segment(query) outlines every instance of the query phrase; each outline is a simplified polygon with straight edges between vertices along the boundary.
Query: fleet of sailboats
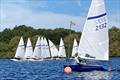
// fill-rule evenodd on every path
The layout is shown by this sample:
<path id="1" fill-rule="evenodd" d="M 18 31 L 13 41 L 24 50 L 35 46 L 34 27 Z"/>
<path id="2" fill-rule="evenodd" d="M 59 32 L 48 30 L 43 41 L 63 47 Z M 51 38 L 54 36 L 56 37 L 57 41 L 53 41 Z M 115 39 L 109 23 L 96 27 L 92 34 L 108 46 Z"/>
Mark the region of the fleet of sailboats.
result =
<path id="1" fill-rule="evenodd" d="M 21 37 L 17 50 L 16 49 L 15 59 L 11 59 L 15 61 L 18 60 L 25 60 L 36 61 L 40 61 L 46 59 L 52 59 L 61 58 L 65 58 L 66 56 L 66 54 L 63 39 L 62 41 L 62 37 L 60 41 L 59 52 L 57 48 L 52 41 L 48 39 L 48 42 L 47 39 L 45 37 L 41 37 L 41 39 L 39 36 L 36 42 L 36 44 L 33 52 L 33 48 L 30 38 L 28 38 L 26 48 L 25 47 L 24 42 L 22 37 Z"/>

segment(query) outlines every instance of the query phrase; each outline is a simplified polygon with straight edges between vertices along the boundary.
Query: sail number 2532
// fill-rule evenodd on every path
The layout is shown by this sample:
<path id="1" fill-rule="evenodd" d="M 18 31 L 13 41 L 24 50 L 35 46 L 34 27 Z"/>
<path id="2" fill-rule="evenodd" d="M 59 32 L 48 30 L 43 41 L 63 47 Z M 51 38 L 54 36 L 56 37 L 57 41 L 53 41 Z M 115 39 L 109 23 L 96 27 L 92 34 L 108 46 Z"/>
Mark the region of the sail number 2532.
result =
<path id="1" fill-rule="evenodd" d="M 96 31 L 106 28 L 107 24 L 106 18 L 104 17 L 102 18 L 101 18 L 95 21 L 96 23 Z"/>

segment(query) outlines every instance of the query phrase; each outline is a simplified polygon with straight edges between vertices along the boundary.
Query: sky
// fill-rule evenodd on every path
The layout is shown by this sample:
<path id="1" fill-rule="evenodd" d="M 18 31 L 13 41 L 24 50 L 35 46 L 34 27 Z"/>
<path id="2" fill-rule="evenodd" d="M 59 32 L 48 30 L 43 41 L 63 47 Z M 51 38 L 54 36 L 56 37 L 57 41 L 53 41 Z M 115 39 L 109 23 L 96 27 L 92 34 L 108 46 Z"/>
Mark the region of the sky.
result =
<path id="1" fill-rule="evenodd" d="M 91 0 L 0 0 L 0 31 L 4 30 L 5 28 L 9 28 L 13 29 L 16 25 L 24 25 L 31 26 L 37 29 L 40 28 L 50 29 L 61 28 L 69 28 L 70 21 L 72 21 L 77 24 L 71 29 L 78 31 L 82 31 L 88 12 L 91 2 Z M 120 0 L 105 0 L 105 4 L 110 27 L 115 26 L 119 27 L 120 29 Z"/>

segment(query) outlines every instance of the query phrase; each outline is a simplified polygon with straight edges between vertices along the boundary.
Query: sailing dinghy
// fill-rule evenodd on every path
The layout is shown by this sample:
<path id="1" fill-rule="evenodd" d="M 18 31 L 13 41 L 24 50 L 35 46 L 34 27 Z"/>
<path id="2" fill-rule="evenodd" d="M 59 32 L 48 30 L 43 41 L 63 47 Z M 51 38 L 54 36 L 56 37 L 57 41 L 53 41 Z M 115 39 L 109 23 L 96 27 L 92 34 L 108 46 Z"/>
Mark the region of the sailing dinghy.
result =
<path id="1" fill-rule="evenodd" d="M 46 59 L 50 59 L 51 55 L 50 57 L 50 52 L 47 40 L 48 39 L 44 38 L 44 58 Z"/>
<path id="2" fill-rule="evenodd" d="M 60 43 L 58 55 L 59 58 L 65 58 L 66 56 L 66 54 L 64 44 L 62 37 L 60 40 Z"/>
<path id="3" fill-rule="evenodd" d="M 24 58 L 26 59 L 24 60 L 28 60 L 32 58 L 33 53 L 33 49 L 32 44 L 30 40 L 30 38 L 28 38 L 26 49 Z"/>
<path id="4" fill-rule="evenodd" d="M 22 36 L 21 38 L 18 45 L 15 56 L 15 58 L 10 60 L 16 61 L 21 60 L 24 58 L 25 52 L 25 47 L 24 42 Z"/>
<path id="5" fill-rule="evenodd" d="M 32 57 L 33 58 L 29 60 L 33 61 L 40 60 L 41 56 L 40 54 L 41 50 L 40 45 L 40 37 L 38 37 L 34 50 Z"/>
<path id="6" fill-rule="evenodd" d="M 48 40 L 49 44 L 50 51 L 51 55 L 51 59 L 55 59 L 58 58 L 58 49 L 57 48 L 51 40 Z"/>
<path id="7" fill-rule="evenodd" d="M 72 52 L 72 57 L 75 57 L 75 55 L 78 51 L 78 44 L 76 40 L 77 39 L 74 39 Z"/>
<path id="8" fill-rule="evenodd" d="M 105 7 L 104 2 L 104 0 L 92 0 L 92 1 L 89 11 L 84 27 L 80 41 L 78 49 L 78 54 L 80 58 L 85 59 L 97 60 L 108 61 L 109 59 L 109 45 L 108 30 L 107 23 L 108 23 L 106 15 Z M 101 65 L 92 65 L 86 64 L 82 65 L 84 64 L 78 65 L 79 64 L 75 65 L 69 65 L 69 66 L 72 70 L 73 71 L 91 71 L 96 70 L 107 71 L 109 70 L 110 72 L 110 68 L 109 66 Z M 63 66 L 66 68 L 68 65 Z"/>
<path id="9" fill-rule="evenodd" d="M 45 56 L 45 50 L 44 39 L 45 38 L 41 37 L 40 45 L 41 51 L 40 56 L 41 54 L 41 61 L 44 60 Z"/>

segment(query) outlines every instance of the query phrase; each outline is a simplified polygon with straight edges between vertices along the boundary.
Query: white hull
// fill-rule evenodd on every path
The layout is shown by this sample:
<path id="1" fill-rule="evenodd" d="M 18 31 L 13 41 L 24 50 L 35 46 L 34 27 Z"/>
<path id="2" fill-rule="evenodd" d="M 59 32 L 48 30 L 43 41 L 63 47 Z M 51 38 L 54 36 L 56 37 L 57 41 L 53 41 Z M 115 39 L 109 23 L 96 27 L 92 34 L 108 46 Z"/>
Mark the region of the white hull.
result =
<path id="1" fill-rule="evenodd" d="M 10 59 L 11 61 L 15 61 L 20 62 L 25 60 L 22 59 Z"/>
<path id="2" fill-rule="evenodd" d="M 43 61 L 43 59 L 27 59 L 30 61 Z"/>

